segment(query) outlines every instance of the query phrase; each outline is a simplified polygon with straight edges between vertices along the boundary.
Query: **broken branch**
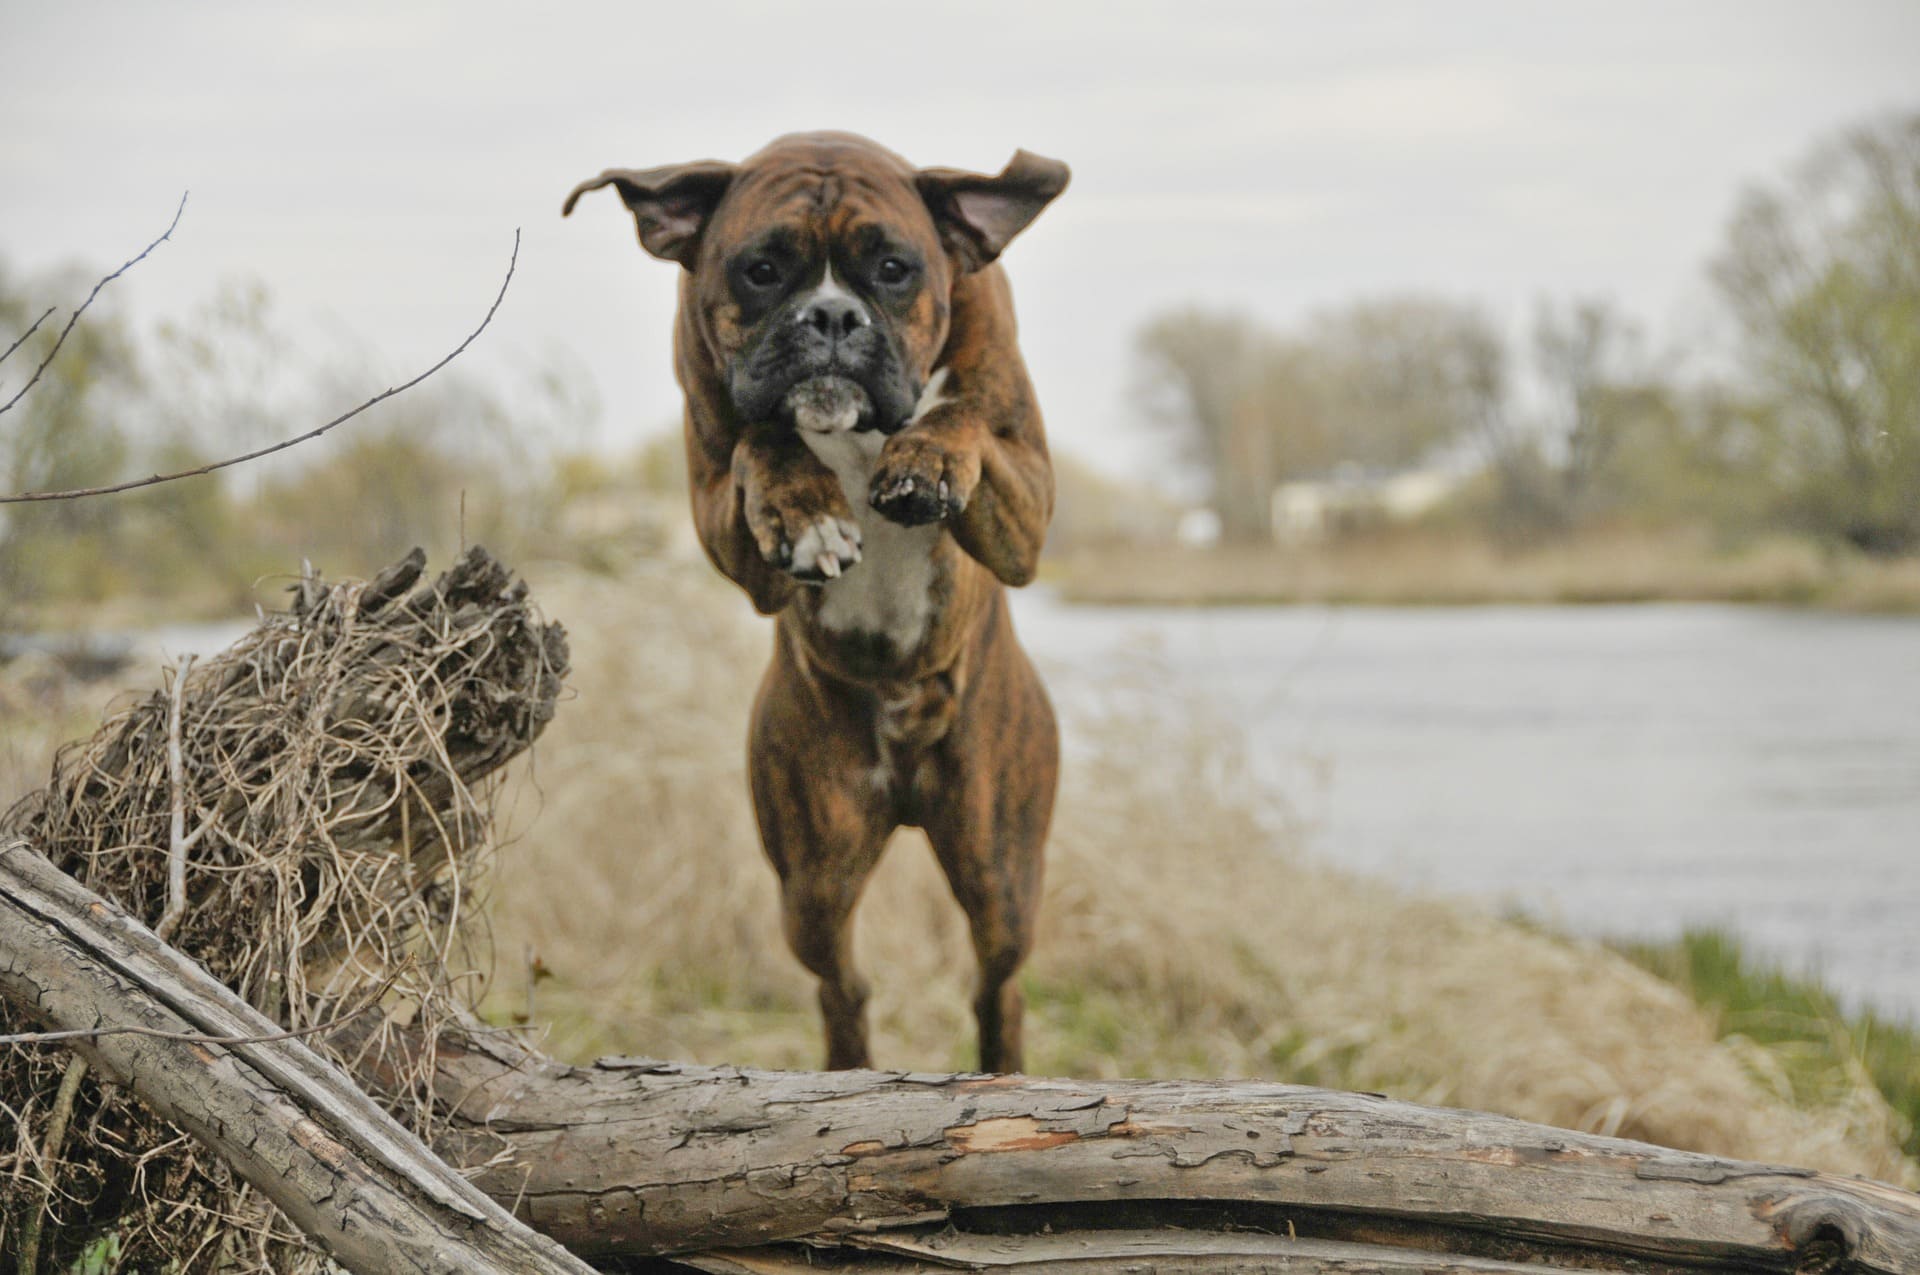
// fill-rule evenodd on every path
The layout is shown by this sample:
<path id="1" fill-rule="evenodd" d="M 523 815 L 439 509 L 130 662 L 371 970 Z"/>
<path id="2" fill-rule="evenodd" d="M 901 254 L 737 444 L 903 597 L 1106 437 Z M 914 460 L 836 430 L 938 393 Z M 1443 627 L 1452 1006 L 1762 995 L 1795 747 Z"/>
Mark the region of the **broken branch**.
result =
<path id="1" fill-rule="evenodd" d="M 429 368 L 410 379 L 380 392 L 350 410 L 307 432 L 242 454 L 196 467 L 108 485 L 49 492 L 31 492 L 0 496 L 0 504 L 27 503 L 66 500 L 123 492 L 208 474 L 255 460 L 293 447 L 319 437 L 379 404 L 416 386 L 444 368 L 467 349 L 490 324 L 503 300 L 516 268 L 520 234 L 517 229 L 506 275 L 492 304 L 478 326 L 452 350 Z"/>
<path id="2" fill-rule="evenodd" d="M 85 300 L 73 313 L 48 352 L 19 391 L 0 406 L 0 416 L 10 410 L 32 389 L 53 361 L 82 316 L 105 286 L 143 260 L 160 244 L 167 241 L 178 225 L 189 193 L 183 192 L 181 200 L 167 229 L 132 258 L 97 282 Z M 0 358 L 0 362 L 15 351 L 53 310 L 49 309 Z"/>

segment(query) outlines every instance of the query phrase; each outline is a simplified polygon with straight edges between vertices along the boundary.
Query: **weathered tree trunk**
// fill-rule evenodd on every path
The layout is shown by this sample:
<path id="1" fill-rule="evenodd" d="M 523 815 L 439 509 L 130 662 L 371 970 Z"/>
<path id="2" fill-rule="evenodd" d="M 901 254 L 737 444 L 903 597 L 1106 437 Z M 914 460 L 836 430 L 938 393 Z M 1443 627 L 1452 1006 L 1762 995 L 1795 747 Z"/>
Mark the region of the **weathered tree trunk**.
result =
<path id="1" fill-rule="evenodd" d="M 341 1263 L 357 1273 L 583 1273 L 590 1269 L 517 1221 L 388 1116 L 340 1070 L 295 1038 L 220 1045 L 194 1039 L 276 1036 L 281 1029 L 117 907 L 75 883 L 22 842 L 0 843 L 0 996 L 55 1031 L 134 1027 L 142 1030 L 79 1037 L 70 1042 L 89 1062 L 218 1153 Z"/>
<path id="2" fill-rule="evenodd" d="M 759 1072 L 612 1058 L 584 1068 L 556 1064 L 498 1037 L 441 1049 L 437 1086 L 460 1118 L 437 1149 L 459 1164 L 512 1145 L 513 1159 L 481 1175 L 479 1185 L 581 1254 L 670 1252 L 839 1236 L 840 1242 L 941 1263 L 1007 1265 L 1012 1255 L 1038 1269 L 1120 1269 L 1128 1252 L 1147 1269 L 1245 1270 L 1260 1251 L 1284 1269 L 1506 1269 L 1498 1261 L 1641 1270 L 1687 1269 L 1920 1271 L 1920 1198 L 1890 1186 L 1574 1133 L 1485 1114 L 1421 1107 L 1372 1096 L 1261 1082 L 1090 1082 L 976 1075 Z M 1062 1242 L 1032 1238 L 1044 1228 L 1105 1247 L 1047 1258 Z M 1388 1245 L 1393 1261 L 1338 1245 Z M 766 1254 L 737 1269 L 788 1269 Z M 1017 1242 L 989 1236 L 1007 1228 L 1029 1233 Z"/>

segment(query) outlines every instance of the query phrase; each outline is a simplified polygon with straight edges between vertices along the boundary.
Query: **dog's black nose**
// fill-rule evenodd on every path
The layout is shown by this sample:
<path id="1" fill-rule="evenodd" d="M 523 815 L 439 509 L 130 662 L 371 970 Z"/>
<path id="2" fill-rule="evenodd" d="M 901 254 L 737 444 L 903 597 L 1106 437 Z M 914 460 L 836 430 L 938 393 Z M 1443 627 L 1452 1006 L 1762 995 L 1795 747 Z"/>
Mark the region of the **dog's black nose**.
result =
<path id="1" fill-rule="evenodd" d="M 799 317 L 800 323 L 831 339 L 848 336 L 860 328 L 871 325 L 871 319 L 862 304 L 853 297 L 835 296 L 816 299 L 804 309 Z"/>

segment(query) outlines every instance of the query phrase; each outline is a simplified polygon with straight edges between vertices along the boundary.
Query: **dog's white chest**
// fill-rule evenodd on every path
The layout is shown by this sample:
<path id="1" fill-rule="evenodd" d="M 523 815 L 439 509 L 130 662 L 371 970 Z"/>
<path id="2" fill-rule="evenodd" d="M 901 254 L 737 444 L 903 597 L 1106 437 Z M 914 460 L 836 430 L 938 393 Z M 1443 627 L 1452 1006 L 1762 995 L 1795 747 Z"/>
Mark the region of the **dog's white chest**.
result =
<path id="1" fill-rule="evenodd" d="M 861 560 L 839 577 L 823 584 L 815 618 L 822 627 L 837 632 L 870 633 L 886 637 L 896 653 L 903 655 L 917 647 L 925 635 L 933 610 L 934 550 L 942 528 L 937 524 L 906 528 L 872 511 L 867 498 L 874 465 L 886 437 L 877 431 L 822 433 L 802 428 L 800 434 L 817 457 L 836 475 L 862 532 Z"/>

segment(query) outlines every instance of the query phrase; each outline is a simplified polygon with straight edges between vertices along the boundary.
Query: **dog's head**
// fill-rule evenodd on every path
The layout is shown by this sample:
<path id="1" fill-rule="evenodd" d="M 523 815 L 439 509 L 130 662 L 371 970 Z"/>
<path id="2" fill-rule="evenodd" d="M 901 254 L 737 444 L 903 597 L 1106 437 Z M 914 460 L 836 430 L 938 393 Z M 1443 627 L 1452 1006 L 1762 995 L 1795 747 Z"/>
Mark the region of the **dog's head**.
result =
<path id="1" fill-rule="evenodd" d="M 1066 165 L 1021 151 L 997 177 L 945 169 L 916 170 L 890 151 L 853 134 L 815 133 L 784 137 L 741 164 L 705 161 L 645 170 L 609 170 L 573 189 L 562 210 L 569 214 L 581 194 L 612 184 L 634 215 L 641 244 L 651 255 L 681 263 L 692 275 L 684 298 L 739 424 L 778 423 L 826 432 L 853 429 L 897 430 L 908 420 L 947 337 L 954 280 L 987 265 L 1067 185 Z"/>

